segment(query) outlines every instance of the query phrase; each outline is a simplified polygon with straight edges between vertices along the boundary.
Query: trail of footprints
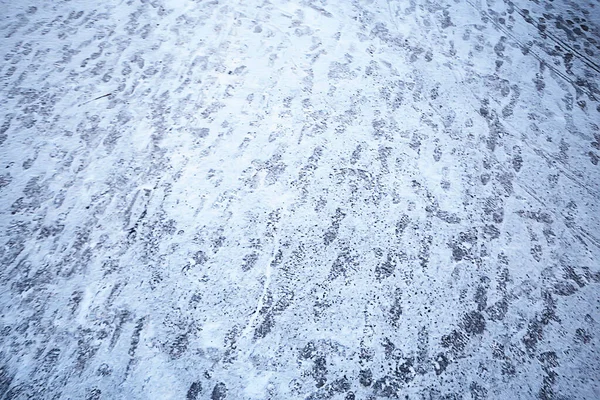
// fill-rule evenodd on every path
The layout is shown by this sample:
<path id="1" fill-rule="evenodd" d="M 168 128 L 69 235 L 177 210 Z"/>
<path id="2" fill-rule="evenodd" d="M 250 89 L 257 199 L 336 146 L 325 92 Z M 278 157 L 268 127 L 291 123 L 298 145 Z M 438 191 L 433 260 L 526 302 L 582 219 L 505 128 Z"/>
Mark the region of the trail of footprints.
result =
<path id="1" fill-rule="evenodd" d="M 310 1 L 301 4 L 186 2 L 182 11 L 165 1 L 127 1 L 119 6 L 85 6 L 69 1 L 40 5 L 12 5 L 0 28 L 2 38 L 0 145 L 3 165 L 0 173 L 2 296 L 0 398 L 51 398 L 172 397 L 189 399 L 266 398 L 346 399 L 407 398 L 496 398 L 502 395 L 543 399 L 588 398 L 597 393 L 597 296 L 600 241 L 596 232 L 600 146 L 598 87 L 598 27 L 590 14 L 597 6 L 566 1 L 555 5 L 503 2 L 416 2 L 410 3 Z"/>

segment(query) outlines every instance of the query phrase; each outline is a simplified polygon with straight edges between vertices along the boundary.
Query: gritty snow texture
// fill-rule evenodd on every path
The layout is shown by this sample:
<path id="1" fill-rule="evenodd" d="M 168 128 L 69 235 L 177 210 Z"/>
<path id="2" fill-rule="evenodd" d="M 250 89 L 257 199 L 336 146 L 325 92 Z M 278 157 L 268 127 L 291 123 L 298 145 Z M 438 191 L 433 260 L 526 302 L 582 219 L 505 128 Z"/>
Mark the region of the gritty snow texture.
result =
<path id="1" fill-rule="evenodd" d="M 96 0 L 0 0 L 0 398 L 5 399 L 520 399 L 600 399 L 600 3 L 596 0 L 512 1 L 492 0 Z"/>

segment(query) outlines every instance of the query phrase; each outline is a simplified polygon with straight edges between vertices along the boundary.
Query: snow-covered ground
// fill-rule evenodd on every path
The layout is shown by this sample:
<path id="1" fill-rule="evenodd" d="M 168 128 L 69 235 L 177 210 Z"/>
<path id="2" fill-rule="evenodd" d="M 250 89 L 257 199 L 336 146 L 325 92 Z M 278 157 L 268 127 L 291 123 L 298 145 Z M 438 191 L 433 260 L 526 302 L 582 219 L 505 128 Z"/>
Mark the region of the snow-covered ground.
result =
<path id="1" fill-rule="evenodd" d="M 0 0 L 0 343 L 0 399 L 468 399 L 594 399 L 600 397 L 600 6 L 599 0 L 511 1 L 491 0 L 255 0 Z"/>

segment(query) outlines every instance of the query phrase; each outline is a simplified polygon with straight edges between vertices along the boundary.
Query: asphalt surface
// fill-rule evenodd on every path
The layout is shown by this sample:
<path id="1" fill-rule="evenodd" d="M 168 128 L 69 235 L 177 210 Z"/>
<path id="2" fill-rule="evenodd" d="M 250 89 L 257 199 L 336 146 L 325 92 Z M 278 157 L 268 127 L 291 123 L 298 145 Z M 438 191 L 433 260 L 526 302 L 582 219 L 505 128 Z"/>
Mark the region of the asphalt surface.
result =
<path id="1" fill-rule="evenodd" d="M 409 1 L 194 1 L 190 0 L 68 1 L 0 0 L 0 269 L 0 399 L 555 399 L 600 399 L 600 127 L 600 3 L 596 1 L 413 0 Z"/>

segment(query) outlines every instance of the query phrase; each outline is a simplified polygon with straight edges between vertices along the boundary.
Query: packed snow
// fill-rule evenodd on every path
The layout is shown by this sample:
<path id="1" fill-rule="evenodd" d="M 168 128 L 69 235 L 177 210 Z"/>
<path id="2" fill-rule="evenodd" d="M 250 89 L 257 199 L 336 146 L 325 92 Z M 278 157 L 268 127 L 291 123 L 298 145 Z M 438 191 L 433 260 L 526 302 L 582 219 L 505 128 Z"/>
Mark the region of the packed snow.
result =
<path id="1" fill-rule="evenodd" d="M 0 399 L 462 399 L 600 399 L 600 3 L 596 0 L 512 1 L 494 0 L 103 0 L 0 0 Z"/>

